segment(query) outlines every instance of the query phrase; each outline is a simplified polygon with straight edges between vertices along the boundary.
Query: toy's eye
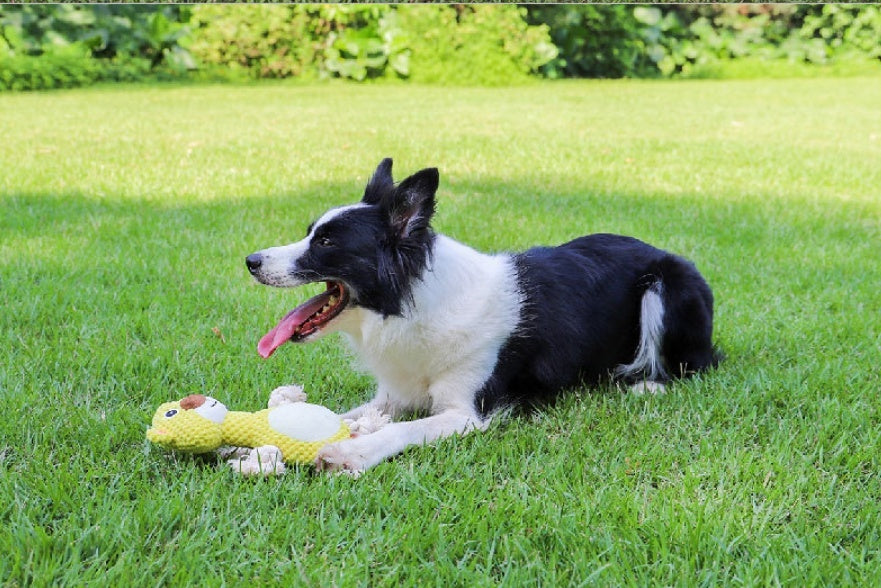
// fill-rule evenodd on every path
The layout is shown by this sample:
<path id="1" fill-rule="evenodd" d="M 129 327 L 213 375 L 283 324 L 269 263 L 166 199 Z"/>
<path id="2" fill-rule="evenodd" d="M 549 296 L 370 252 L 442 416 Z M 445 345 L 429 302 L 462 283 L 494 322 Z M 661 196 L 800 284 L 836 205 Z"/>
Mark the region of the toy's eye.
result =
<path id="1" fill-rule="evenodd" d="M 175 409 L 171 409 L 165 413 L 165 417 L 168 418 L 170 418 L 176 415 L 179 412 Z"/>

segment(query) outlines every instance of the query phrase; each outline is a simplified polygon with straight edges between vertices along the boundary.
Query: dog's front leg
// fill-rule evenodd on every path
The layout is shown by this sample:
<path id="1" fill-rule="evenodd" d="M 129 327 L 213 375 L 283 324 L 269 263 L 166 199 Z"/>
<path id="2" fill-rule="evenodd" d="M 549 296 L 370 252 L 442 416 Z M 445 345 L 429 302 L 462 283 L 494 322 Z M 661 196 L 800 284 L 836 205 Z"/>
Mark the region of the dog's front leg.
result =
<path id="1" fill-rule="evenodd" d="M 360 418 L 370 409 L 374 409 L 393 418 L 400 412 L 398 404 L 391 402 L 388 392 L 380 386 L 374 398 L 367 402 L 345 413 L 340 415 L 343 420 L 349 422 L 354 421 Z"/>
<path id="2" fill-rule="evenodd" d="M 330 444 L 320 450 L 316 459 L 316 466 L 319 470 L 344 472 L 355 476 L 386 459 L 399 453 L 409 446 L 429 443 L 437 439 L 455 434 L 462 434 L 477 429 L 483 429 L 488 425 L 488 420 L 482 420 L 473 410 L 452 408 L 419 420 L 391 423 L 374 433 Z"/>

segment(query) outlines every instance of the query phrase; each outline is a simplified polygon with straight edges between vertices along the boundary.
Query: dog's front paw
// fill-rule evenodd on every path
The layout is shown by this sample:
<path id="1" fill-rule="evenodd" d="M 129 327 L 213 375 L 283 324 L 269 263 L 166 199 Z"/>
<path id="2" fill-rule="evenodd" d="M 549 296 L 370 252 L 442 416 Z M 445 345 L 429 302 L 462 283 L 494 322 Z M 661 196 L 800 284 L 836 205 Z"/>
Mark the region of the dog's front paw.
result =
<path id="1" fill-rule="evenodd" d="M 269 445 L 253 448 L 244 456 L 229 460 L 227 463 L 236 472 L 246 476 L 261 475 L 266 476 L 283 474 L 286 470 L 281 450 L 277 447 Z"/>
<path id="2" fill-rule="evenodd" d="M 325 445 L 318 453 L 315 462 L 316 469 L 320 471 L 335 472 L 349 475 L 354 478 L 358 478 L 368 467 L 367 461 L 353 439 Z"/>
<path id="3" fill-rule="evenodd" d="M 272 408 L 280 405 L 301 402 L 305 402 L 307 397 L 301 386 L 295 385 L 279 386 L 271 392 L 268 404 L 268 408 Z"/>

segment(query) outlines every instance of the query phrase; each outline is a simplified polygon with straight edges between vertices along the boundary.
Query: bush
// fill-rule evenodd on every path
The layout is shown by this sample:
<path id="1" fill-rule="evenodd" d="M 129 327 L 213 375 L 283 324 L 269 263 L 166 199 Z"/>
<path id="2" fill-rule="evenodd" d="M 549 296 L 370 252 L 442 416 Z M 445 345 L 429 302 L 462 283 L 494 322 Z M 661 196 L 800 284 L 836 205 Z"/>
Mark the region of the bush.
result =
<path id="1" fill-rule="evenodd" d="M 541 68 L 541 73 L 548 78 L 574 77 L 607 78 L 633 77 L 657 74 L 654 64 L 646 54 L 646 44 L 639 34 L 641 25 L 634 16 L 632 7 L 624 5 L 607 5 L 603 6 L 585 5 L 535 5 L 528 8 L 528 22 L 535 24 L 542 24 L 549 28 L 551 38 L 558 50 L 558 55 Z"/>
<path id="2" fill-rule="evenodd" d="M 769 69 L 753 67 L 762 60 L 784 60 L 790 63 L 829 64 L 834 60 L 881 58 L 881 9 L 876 6 L 811 5 L 567 6 L 530 6 L 529 22 L 548 24 L 553 39 L 560 51 L 559 57 L 545 66 L 542 72 L 548 77 L 593 77 L 706 76 L 731 69 L 727 64 L 733 60 L 750 58 L 751 67 L 734 69 L 759 71 Z M 847 70 L 852 68 L 835 67 L 826 69 Z M 782 71 L 781 67 L 769 66 L 771 70 Z"/>
<path id="3" fill-rule="evenodd" d="M 188 8 L 174 6 L 155 7 L 143 6 L 85 6 L 63 4 L 59 5 L 16 5 L 0 6 L 0 89 L 30 90 L 81 86 L 100 80 L 130 80 L 179 77 L 195 67 L 195 62 L 182 44 L 189 31 L 185 23 L 189 16 Z"/>
<path id="4" fill-rule="evenodd" d="M 202 5 L 193 7 L 191 22 L 193 29 L 193 39 L 188 48 L 200 63 L 223 66 L 238 70 L 242 70 L 252 77 L 274 78 L 309 75 L 309 65 L 320 51 L 315 35 L 316 27 L 303 7 L 284 5 Z"/>
<path id="5" fill-rule="evenodd" d="M 512 6 L 405 6 L 371 5 L 277 6 L 194 6 L 191 23 L 195 28 L 195 38 L 189 49 L 203 63 L 243 69 L 253 77 L 341 77 L 360 81 L 381 77 L 404 78 L 425 82 L 502 83 L 527 76 L 557 54 L 544 26 L 528 26 L 524 20 L 525 10 Z"/>
<path id="6" fill-rule="evenodd" d="M 101 80 L 240 78 L 337 77 L 359 81 L 395 78 L 419 82 L 494 85 L 523 81 L 537 74 L 547 77 L 695 77 L 761 74 L 770 71 L 806 75 L 812 65 L 826 66 L 815 71 L 864 71 L 867 60 L 881 61 L 881 10 L 878 6 L 826 5 L 532 5 L 527 8 L 511 5 L 121 5 L 0 5 L 0 89 L 40 89 L 79 86 Z"/>
<path id="7" fill-rule="evenodd" d="M 76 87 L 91 84 L 100 77 L 100 68 L 97 62 L 92 59 L 88 51 L 78 46 L 69 46 L 49 51 L 38 57 L 26 55 L 10 55 L 0 56 L 0 90 L 39 90 Z"/>
<path id="8" fill-rule="evenodd" d="M 547 25 L 528 25 L 525 19 L 526 9 L 511 5 L 496 5 L 442 6 L 422 5 L 401 7 L 397 11 L 403 29 L 408 32 L 411 51 L 411 79 L 418 82 L 498 85 L 522 80 L 539 71 L 542 66 L 556 57 L 557 51 L 550 38 Z"/>

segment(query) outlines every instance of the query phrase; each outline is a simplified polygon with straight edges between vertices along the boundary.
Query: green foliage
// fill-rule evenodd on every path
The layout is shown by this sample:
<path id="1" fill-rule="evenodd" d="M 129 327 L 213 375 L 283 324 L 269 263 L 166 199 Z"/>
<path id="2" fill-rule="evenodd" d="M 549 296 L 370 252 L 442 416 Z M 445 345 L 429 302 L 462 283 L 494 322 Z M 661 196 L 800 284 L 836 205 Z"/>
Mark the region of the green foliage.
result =
<path id="1" fill-rule="evenodd" d="M 218 6 L 204 5 L 193 8 L 194 39 L 189 48 L 202 63 L 245 69 L 251 77 L 340 77 L 360 81 L 379 77 L 407 78 L 417 81 L 495 84 L 522 78 L 535 71 L 557 53 L 544 26 L 527 26 L 524 9 L 513 6 L 400 6 L 376 5 Z"/>
<path id="2" fill-rule="evenodd" d="M 0 90 L 40 90 L 88 85 L 100 77 L 100 66 L 80 46 L 72 45 L 71 46 L 48 49 L 41 57 L 26 55 L 0 55 Z"/>
<path id="3" fill-rule="evenodd" d="M 703 76 L 722 71 L 732 60 L 751 58 L 753 64 L 760 60 L 784 60 L 792 64 L 805 63 L 826 65 L 836 60 L 878 58 L 881 54 L 881 10 L 876 6 L 810 5 L 591 6 L 530 6 L 529 21 L 549 25 L 554 42 L 560 50 L 560 56 L 542 69 L 547 77 L 602 77 Z"/>
<path id="4" fill-rule="evenodd" d="M 342 78 L 351 80 L 400 79 L 429 83 L 498 85 L 522 81 L 538 75 L 549 77 L 692 77 L 760 75 L 764 72 L 786 72 L 787 63 L 793 76 L 809 72 L 866 71 L 865 63 L 881 61 L 881 8 L 873 5 L 528 5 L 353 5 L 331 4 L 267 5 L 39 5 L 0 5 L 0 89 L 36 89 L 79 86 L 101 80 L 187 78 Z"/>
<path id="5" fill-rule="evenodd" d="M 411 80 L 434 83 L 455 83 L 497 85 L 525 79 L 557 56 L 557 50 L 550 38 L 547 25 L 528 25 L 525 19 L 525 9 L 515 6 L 468 5 L 442 6 L 423 5 L 402 7 L 397 10 L 401 25 L 410 34 L 411 60 Z"/>
<path id="6" fill-rule="evenodd" d="M 29 90 L 80 86 L 100 80 L 131 80 L 186 73 L 197 66 L 183 44 L 189 32 L 186 22 L 189 17 L 189 9 L 181 6 L 91 5 L 16 5 L 0 6 L 0 89 Z"/>
<path id="7" fill-rule="evenodd" d="M 529 8 L 529 22 L 548 26 L 553 43 L 558 49 L 558 56 L 543 66 L 541 70 L 546 77 L 553 78 L 570 77 L 615 78 L 650 74 L 653 69 L 653 64 L 646 54 L 644 41 L 640 36 L 640 23 L 634 16 L 632 7 L 624 5 L 597 6 L 593 5 L 536 5 Z"/>
<path id="8" fill-rule="evenodd" d="M 275 78 L 302 75 L 306 73 L 307 64 L 313 61 L 320 49 L 314 41 L 315 25 L 310 23 L 309 17 L 302 8 L 286 5 L 260 5 L 244 6 L 202 5 L 194 7 L 191 20 L 194 36 L 189 48 L 200 63 L 227 67 L 233 70 L 241 70 L 253 77 Z"/>
<path id="9" fill-rule="evenodd" d="M 751 58 L 752 62 L 782 60 L 795 65 L 803 63 L 827 65 L 837 60 L 866 60 L 881 57 L 881 14 L 877 6 L 805 5 L 760 5 L 752 6 L 713 5 L 709 6 L 663 8 L 643 6 L 633 8 L 634 15 L 643 26 L 640 34 L 647 43 L 647 53 L 663 76 L 706 76 L 725 69 L 732 60 Z"/>
<path id="10" fill-rule="evenodd" d="M 331 22 L 349 21 L 343 26 L 335 27 L 328 36 L 322 62 L 318 65 L 325 73 L 359 81 L 382 76 L 397 77 L 407 77 L 410 73 L 408 37 L 400 26 L 398 13 L 387 6 L 338 6 L 323 6 L 321 16 Z"/>
<path id="11" fill-rule="evenodd" d="M 402 32 L 396 25 L 395 12 L 389 6 L 295 5 L 225 6 L 203 5 L 194 7 L 192 21 L 196 31 L 190 49 L 203 64 L 234 68 L 253 78 L 271 78 L 336 76 L 360 81 L 385 75 L 405 76 L 409 73 L 406 46 L 401 42 Z"/>

